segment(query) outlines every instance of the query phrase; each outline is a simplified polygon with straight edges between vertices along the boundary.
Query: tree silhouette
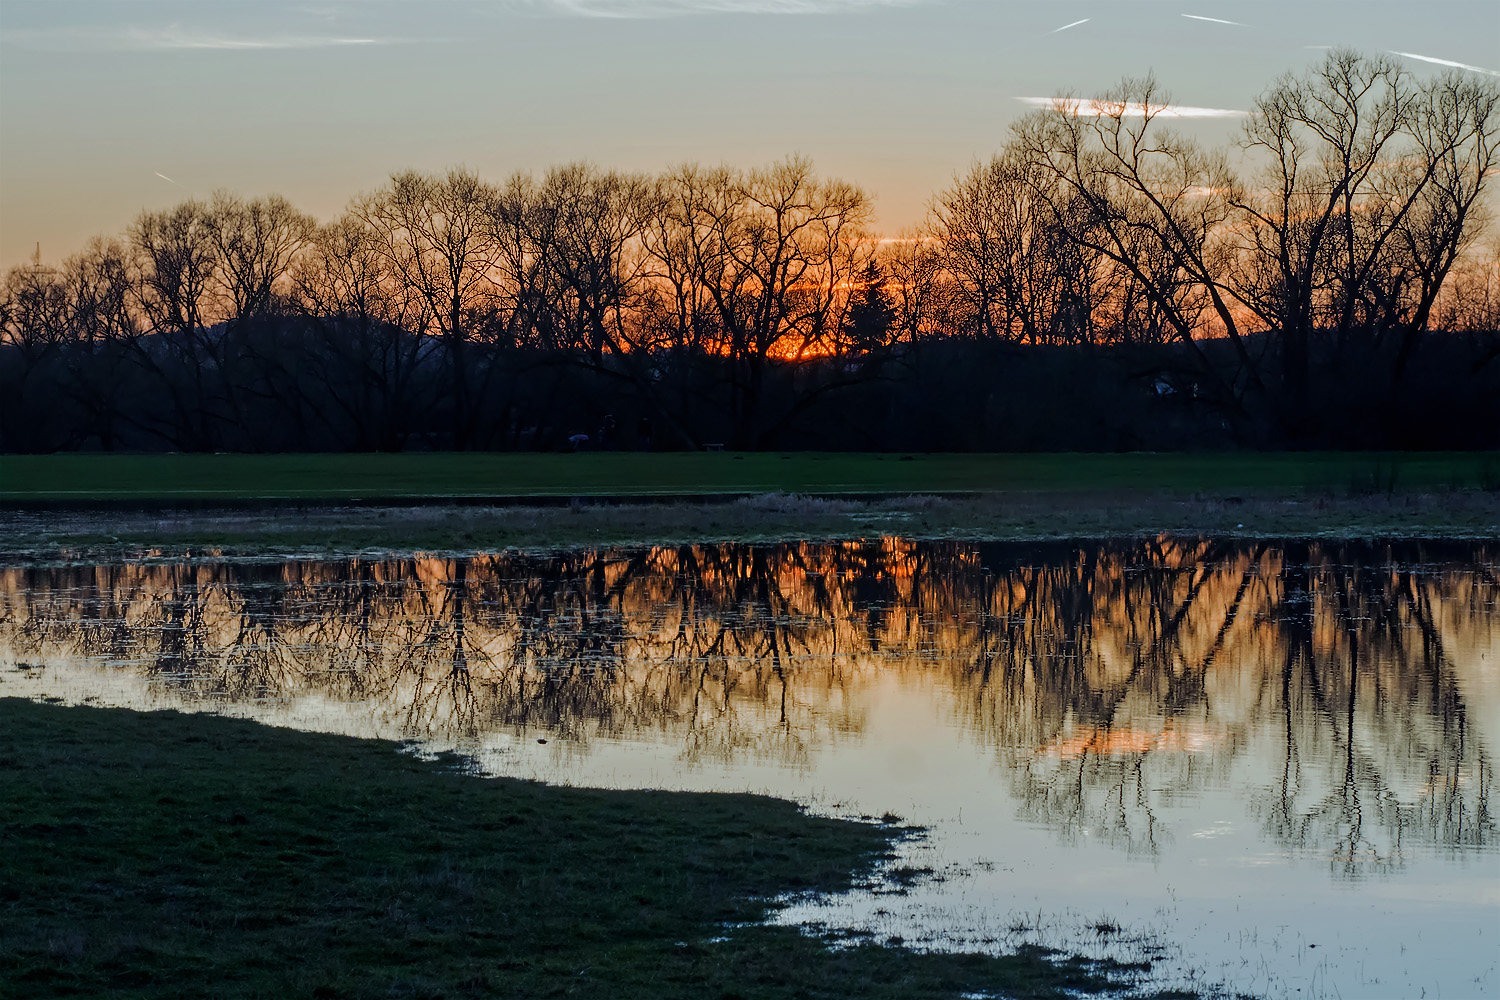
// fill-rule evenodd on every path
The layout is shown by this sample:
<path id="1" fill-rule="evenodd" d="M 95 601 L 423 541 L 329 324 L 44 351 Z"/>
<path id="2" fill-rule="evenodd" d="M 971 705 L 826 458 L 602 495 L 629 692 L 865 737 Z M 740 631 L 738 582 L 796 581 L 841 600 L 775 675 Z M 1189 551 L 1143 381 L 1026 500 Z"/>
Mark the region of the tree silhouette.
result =
<path id="1" fill-rule="evenodd" d="M 55 267 L 38 260 L 9 270 L 0 284 L 0 449 L 244 450 L 553 448 L 612 413 L 626 425 L 647 417 L 668 446 L 995 450 L 1275 446 L 1493 448 L 1500 444 L 1500 297 L 1495 254 L 1482 245 L 1500 153 L 1500 85 L 1472 73 L 1412 74 L 1395 58 L 1335 50 L 1304 72 L 1276 79 L 1256 101 L 1236 144 L 1213 146 L 1170 126 L 1178 111 L 1154 78 L 1127 79 L 1094 101 L 1067 96 L 1017 122 L 1001 149 L 953 177 L 918 230 L 884 241 L 873 237 L 871 195 L 796 156 L 756 169 L 686 163 L 653 176 L 576 162 L 490 184 L 468 169 L 399 172 L 321 228 L 279 195 L 245 198 L 226 192 L 139 214 L 121 241 L 102 239 Z"/>
<path id="2" fill-rule="evenodd" d="M 858 290 L 846 312 L 843 323 L 844 344 L 857 353 L 866 354 L 886 346 L 896 323 L 896 311 L 885 289 L 886 277 L 879 263 L 871 260 L 859 274 L 856 284 Z"/>

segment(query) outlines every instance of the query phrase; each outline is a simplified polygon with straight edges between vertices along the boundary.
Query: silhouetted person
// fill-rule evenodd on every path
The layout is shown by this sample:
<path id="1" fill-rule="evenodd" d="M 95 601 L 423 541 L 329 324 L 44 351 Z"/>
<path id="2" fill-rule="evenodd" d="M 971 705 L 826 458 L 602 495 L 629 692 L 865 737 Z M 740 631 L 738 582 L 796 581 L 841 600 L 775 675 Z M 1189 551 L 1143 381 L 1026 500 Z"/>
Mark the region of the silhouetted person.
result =
<path id="1" fill-rule="evenodd" d="M 652 428 L 650 418 L 644 415 L 639 418 L 637 425 L 637 446 L 638 450 L 649 452 L 652 446 Z"/>

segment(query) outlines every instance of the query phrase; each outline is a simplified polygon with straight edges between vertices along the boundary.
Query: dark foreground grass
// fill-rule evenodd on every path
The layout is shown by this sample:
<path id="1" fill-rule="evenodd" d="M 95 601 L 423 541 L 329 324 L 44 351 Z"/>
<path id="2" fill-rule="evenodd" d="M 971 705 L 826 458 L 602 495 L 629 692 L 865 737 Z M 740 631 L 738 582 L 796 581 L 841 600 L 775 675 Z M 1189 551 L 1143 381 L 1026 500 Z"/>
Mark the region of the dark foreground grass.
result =
<path id="1" fill-rule="evenodd" d="M 756 925 L 777 893 L 845 888 L 902 834 L 891 827 L 811 817 L 787 802 L 757 796 L 584 790 L 466 776 L 450 761 L 422 761 L 388 743 L 287 731 L 220 717 L 60 707 L 0 698 L 0 994 L 9 997 L 694 997 L 951 997 L 978 990 L 1023 998 L 1102 989 L 1103 981 L 1074 962 L 1049 962 L 1038 952 L 1008 958 L 926 955 L 871 943 L 839 949 L 790 929 Z"/>
<path id="2" fill-rule="evenodd" d="M 909 455 L 793 453 L 616 453 L 562 454 L 424 453 L 420 454 L 248 455 L 171 454 L 167 455 L 76 454 L 0 456 L 0 504 L 55 501 L 320 500 L 462 498 L 499 499 L 557 497 L 794 493 L 832 495 L 1038 491 L 1112 492 L 1117 490 L 1272 492 L 1284 493 L 1314 489 L 1386 491 L 1500 486 L 1500 455 L 1493 453 L 1322 453 Z"/>

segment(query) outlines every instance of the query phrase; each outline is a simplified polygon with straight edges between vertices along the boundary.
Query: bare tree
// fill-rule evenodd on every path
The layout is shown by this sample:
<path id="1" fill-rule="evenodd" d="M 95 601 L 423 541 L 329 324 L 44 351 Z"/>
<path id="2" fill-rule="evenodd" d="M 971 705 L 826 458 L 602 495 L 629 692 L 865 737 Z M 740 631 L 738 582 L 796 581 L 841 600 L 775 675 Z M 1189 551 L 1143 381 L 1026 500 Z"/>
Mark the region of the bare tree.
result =
<path id="1" fill-rule="evenodd" d="M 980 339 L 1010 338 L 1008 317 L 1004 317 L 1004 281 L 1015 256 L 1006 238 L 1005 227 L 998 215 L 1016 208 L 1024 192 L 1006 182 L 1011 179 L 998 155 L 987 164 L 976 163 L 965 176 L 956 176 L 952 185 L 936 196 L 930 210 L 929 226 L 941 249 L 942 264 L 965 305 L 964 326 Z"/>
<path id="2" fill-rule="evenodd" d="M 216 263 L 214 242 L 205 204 L 190 199 L 168 210 L 142 213 L 129 229 L 129 239 L 140 260 L 140 277 L 142 302 L 153 329 L 185 333 L 198 330 L 211 321 L 212 307 L 210 296 Z"/>
<path id="3" fill-rule="evenodd" d="M 549 170 L 532 201 L 531 224 L 533 243 L 550 273 L 560 325 L 571 331 L 566 338 L 597 364 L 606 352 L 619 356 L 643 347 L 628 316 L 640 294 L 649 263 L 641 241 L 647 225 L 658 209 L 655 185 L 646 176 L 603 171 L 583 162 Z"/>
<path id="4" fill-rule="evenodd" d="M 432 402 L 419 377 L 424 359 L 436 349 L 433 340 L 419 332 L 427 308 L 410 287 L 390 273 L 376 233 L 350 213 L 315 231 L 307 248 L 294 263 L 291 278 L 297 306 L 316 343 L 304 360 L 316 384 L 313 400 L 322 402 L 325 422 L 350 429 L 355 450 L 399 451 Z"/>
<path id="5" fill-rule="evenodd" d="M 921 229 L 905 231 L 884 241 L 878 250 L 878 259 L 887 276 L 886 287 L 896 311 L 895 323 L 896 339 L 909 344 L 915 344 L 929 337 L 943 336 L 948 328 L 949 285 L 940 278 L 943 261 L 942 249 L 937 239 Z"/>
<path id="6" fill-rule="evenodd" d="M 800 360 L 826 354 L 841 325 L 841 311 L 854 278 L 875 253 L 864 229 L 871 215 L 870 199 L 862 190 L 843 181 L 817 179 L 808 159 L 793 157 L 767 168 L 743 173 L 725 167 L 709 169 L 686 165 L 664 177 L 666 221 L 653 229 L 652 250 L 670 275 L 688 275 L 689 297 L 678 300 L 709 311 L 709 324 L 695 318 L 689 325 L 698 330 L 715 329 L 719 340 L 706 346 L 729 363 L 731 421 L 735 448 L 757 448 L 768 431 L 762 411 L 768 369 L 776 360 Z M 812 396 L 804 396 L 796 406 L 809 405 Z"/>
<path id="7" fill-rule="evenodd" d="M 73 343 L 70 352 L 70 390 L 100 448 L 107 451 L 116 447 L 118 424 L 140 426 L 140 417 L 127 402 L 128 368 L 142 332 L 142 319 L 134 306 L 137 276 L 128 248 L 120 241 L 95 238 L 79 253 L 65 260 L 61 271 L 69 306 L 69 325 Z"/>
<path id="8" fill-rule="evenodd" d="M 394 174 L 386 188 L 356 201 L 350 211 L 376 234 L 378 247 L 394 277 L 409 286 L 426 307 L 420 332 L 438 334 L 445 345 L 451 386 L 452 447 L 462 450 L 468 446 L 475 430 L 474 375 L 467 367 L 468 343 L 492 323 L 495 310 L 493 271 L 500 257 L 492 226 L 498 191 L 469 170 L 454 168 L 441 177 L 410 171 Z"/>
<path id="9" fill-rule="evenodd" d="M 308 445 L 309 408 L 318 396 L 295 387 L 306 377 L 299 364 L 302 348 L 281 321 L 289 299 L 288 275 L 296 254 L 304 247 L 317 223 L 278 195 L 248 200 L 219 190 L 206 206 L 204 217 L 215 260 L 213 283 L 225 325 L 221 333 L 211 339 L 216 360 L 224 373 L 224 395 L 229 417 L 237 429 L 246 426 L 252 406 L 268 404 L 286 415 L 286 422 L 277 421 L 282 432 L 295 431 L 293 438 L 277 437 Z"/>
<path id="10" fill-rule="evenodd" d="M 137 259 L 141 307 L 155 340 L 134 353 L 137 361 L 160 382 L 171 399 L 173 418 L 164 433 L 183 450 L 209 450 L 217 444 L 216 425 L 228 418 L 216 397 L 216 383 L 222 382 L 222 368 L 212 362 L 217 346 L 207 328 L 216 318 L 212 294 L 216 262 L 215 246 L 205 204 L 192 199 L 164 211 L 142 213 L 129 229 L 129 240 Z"/>
<path id="11" fill-rule="evenodd" d="M 1245 126 L 1243 144 L 1262 163 L 1256 184 L 1232 200 L 1246 220 L 1238 227 L 1244 241 L 1232 282 L 1233 294 L 1279 337 L 1282 385 L 1294 437 L 1307 417 L 1315 356 L 1320 349 L 1335 364 L 1351 349 L 1378 355 L 1392 337 L 1399 340 L 1393 372 L 1398 374 L 1428 322 L 1446 275 L 1475 233 L 1476 210 L 1487 173 L 1495 165 L 1496 105 L 1500 100 L 1496 87 L 1450 74 L 1420 84 L 1394 58 L 1365 56 L 1340 48 L 1307 74 L 1283 76 L 1261 96 Z"/>
<path id="12" fill-rule="evenodd" d="M 1 397 L 0 412 L 7 447 L 22 450 L 52 450 L 65 444 L 50 427 L 36 426 L 30 415 L 45 410 L 40 404 L 51 391 L 51 378 L 57 362 L 71 337 L 71 317 L 65 283 L 57 270 L 42 263 L 39 249 L 31 263 L 8 269 L 0 292 L 0 351 L 5 359 L 0 376 Z"/>
<path id="13" fill-rule="evenodd" d="M 4 343 L 18 350 L 21 356 L 29 359 L 38 357 L 71 338 L 71 319 L 65 283 L 57 268 L 42 264 L 39 249 L 29 264 L 13 267 L 6 272 L 0 304 Z"/>
<path id="14" fill-rule="evenodd" d="M 1456 263 L 1484 232 L 1490 220 L 1481 198 L 1500 161 L 1500 112 L 1500 86 L 1454 73 L 1440 76 L 1423 89 L 1413 120 L 1414 138 L 1426 164 L 1431 166 L 1430 178 L 1422 190 L 1418 204 L 1398 233 L 1397 259 L 1416 277 L 1415 299 L 1402 327 L 1403 332 L 1394 372 L 1399 379 L 1419 338 L 1426 333 L 1439 296 Z"/>
<path id="15" fill-rule="evenodd" d="M 1467 249 L 1455 263 L 1434 307 L 1432 325 L 1438 329 L 1466 333 L 1500 333 L 1500 237 Z"/>
<path id="16" fill-rule="evenodd" d="M 308 243 L 316 226 L 315 221 L 279 195 L 247 200 L 227 192 L 215 192 L 206 210 L 206 222 L 217 257 L 217 278 L 227 302 L 230 320 L 241 321 L 265 314 L 271 309 L 275 294 L 289 272 L 297 252 Z"/>
<path id="17" fill-rule="evenodd" d="M 1032 190 L 1053 209 L 1053 216 L 1067 240 L 1114 263 L 1194 362 L 1197 373 L 1231 415 L 1244 415 L 1246 394 L 1264 395 L 1264 385 L 1240 326 L 1240 314 L 1224 284 L 1222 243 L 1239 197 L 1239 183 L 1223 152 L 1207 150 L 1161 124 L 1171 110 L 1170 100 L 1151 77 L 1126 81 L 1096 102 L 1060 97 L 1051 108 L 1029 115 L 1015 127 L 1015 151 L 1040 180 Z M 1212 332 L 1227 338 L 1239 362 L 1239 369 L 1226 375 L 1204 352 L 1198 338 Z"/>
<path id="18" fill-rule="evenodd" d="M 556 277 L 550 265 L 549 252 L 553 225 L 541 200 L 538 184 L 532 174 L 519 172 L 512 176 L 498 193 L 490 223 L 497 250 L 497 270 L 500 277 L 499 287 L 507 339 L 510 344 L 546 350 L 562 350 L 569 338 L 556 306 L 559 293 L 554 286 Z"/>
<path id="19" fill-rule="evenodd" d="M 1067 234 L 1089 231 L 1088 207 L 1066 189 L 1056 190 L 1056 177 L 1027 160 L 1022 150 L 1013 147 L 983 163 L 977 163 L 933 200 L 928 227 L 940 245 L 945 271 L 972 318 L 962 322 L 980 338 L 1011 340 L 1032 344 L 1090 342 L 1095 339 L 1096 314 L 1109 288 L 1111 268 L 1099 252 Z M 1074 217 L 1065 224 L 1060 212 Z"/>

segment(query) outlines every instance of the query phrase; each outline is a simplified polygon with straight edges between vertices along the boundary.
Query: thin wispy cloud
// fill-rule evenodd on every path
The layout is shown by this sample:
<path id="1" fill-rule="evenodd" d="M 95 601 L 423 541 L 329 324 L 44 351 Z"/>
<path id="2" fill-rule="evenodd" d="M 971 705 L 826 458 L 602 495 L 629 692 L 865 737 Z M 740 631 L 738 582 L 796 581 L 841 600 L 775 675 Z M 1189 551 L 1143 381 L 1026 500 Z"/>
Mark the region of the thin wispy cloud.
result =
<path id="1" fill-rule="evenodd" d="M 158 171 L 154 171 L 155 175 L 163 180 L 173 184 L 180 184 L 177 181 Z"/>
<path id="2" fill-rule="evenodd" d="M 578 16 L 627 19 L 672 17 L 700 14 L 766 14 L 793 15 L 849 13 L 867 9 L 917 5 L 930 0 L 534 0 L 523 6 L 538 7 Z"/>
<path id="3" fill-rule="evenodd" d="M 126 47 L 135 48 L 171 50 L 198 49 L 221 50 L 275 50 L 331 48 L 388 44 L 382 39 L 327 36 L 291 35 L 251 37 L 191 29 L 173 25 L 163 28 L 136 28 L 123 33 Z"/>
<path id="4" fill-rule="evenodd" d="M 1148 111 L 1148 107 L 1138 102 L 1117 102 L 1089 99 L 1032 97 L 1016 97 L 1017 101 L 1037 107 L 1056 108 L 1067 114 L 1078 117 L 1095 117 L 1118 115 L 1124 117 L 1144 117 Z M 1213 108 L 1171 104 L 1150 104 L 1149 109 L 1151 116 L 1169 118 L 1232 118 L 1245 116 L 1249 112 L 1242 110 Z"/>
<path id="5" fill-rule="evenodd" d="M 1057 28 L 1050 32 L 1054 34 L 1076 27 L 1089 22 L 1091 18 L 1084 18 Z"/>
<path id="6" fill-rule="evenodd" d="M 1492 70 L 1455 61 L 1413 53 L 1390 50 L 1393 54 L 1403 57 L 1442 66 L 1493 76 L 1500 76 L 1500 71 Z"/>
<path id="7" fill-rule="evenodd" d="M 1231 26 L 1241 27 L 1248 26 L 1243 23 L 1217 18 L 1183 13 L 1181 16 L 1188 19 Z"/>
<path id="8" fill-rule="evenodd" d="M 172 24 L 164 26 L 141 26 L 109 31 L 94 29 L 61 29 L 6 32 L 4 42 L 27 48 L 62 52 L 207 50 L 238 51 L 305 50 L 390 45 L 416 40 L 305 34 L 251 35 Z"/>

